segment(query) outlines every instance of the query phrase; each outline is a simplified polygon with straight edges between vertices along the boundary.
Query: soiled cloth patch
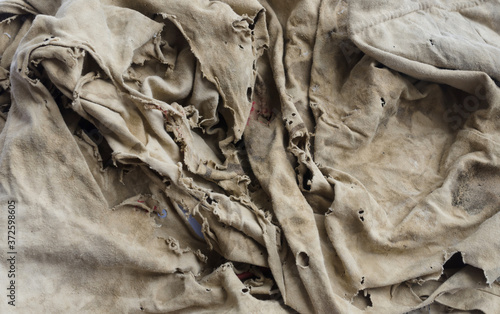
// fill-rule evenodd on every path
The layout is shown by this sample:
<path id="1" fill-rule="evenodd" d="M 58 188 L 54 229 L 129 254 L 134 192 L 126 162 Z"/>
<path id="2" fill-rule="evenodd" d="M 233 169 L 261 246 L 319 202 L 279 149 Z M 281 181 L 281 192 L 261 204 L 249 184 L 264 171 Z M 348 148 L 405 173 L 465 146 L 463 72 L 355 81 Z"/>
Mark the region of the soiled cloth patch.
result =
<path id="1" fill-rule="evenodd" d="M 101 313 L 235 312 L 240 313 L 397 313 L 454 310 L 495 314 L 500 304 L 500 140 L 500 56 L 500 5 L 498 1 L 378 1 L 172 0 L 87 0 L 35 1 L 12 0 L 0 2 L 0 202 L 16 201 L 16 256 L 15 296 L 0 301 L 0 313 L 56 312 Z M 0 286 L 9 287 L 6 240 L 0 249 Z M 0 225 L 7 226 L 7 215 L 0 216 Z"/>

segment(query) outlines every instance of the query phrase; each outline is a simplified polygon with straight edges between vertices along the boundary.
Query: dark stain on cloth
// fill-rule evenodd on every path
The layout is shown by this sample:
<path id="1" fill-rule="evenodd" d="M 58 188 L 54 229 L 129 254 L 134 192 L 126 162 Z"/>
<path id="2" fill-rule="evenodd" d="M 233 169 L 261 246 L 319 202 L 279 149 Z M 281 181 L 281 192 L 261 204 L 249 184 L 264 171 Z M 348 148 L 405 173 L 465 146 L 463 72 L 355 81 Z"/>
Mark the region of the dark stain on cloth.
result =
<path id="1" fill-rule="evenodd" d="M 468 214 L 473 215 L 481 213 L 486 207 L 493 206 L 500 203 L 500 171 L 492 165 L 474 163 L 468 168 L 459 173 L 452 191 L 452 205 L 465 210 Z"/>

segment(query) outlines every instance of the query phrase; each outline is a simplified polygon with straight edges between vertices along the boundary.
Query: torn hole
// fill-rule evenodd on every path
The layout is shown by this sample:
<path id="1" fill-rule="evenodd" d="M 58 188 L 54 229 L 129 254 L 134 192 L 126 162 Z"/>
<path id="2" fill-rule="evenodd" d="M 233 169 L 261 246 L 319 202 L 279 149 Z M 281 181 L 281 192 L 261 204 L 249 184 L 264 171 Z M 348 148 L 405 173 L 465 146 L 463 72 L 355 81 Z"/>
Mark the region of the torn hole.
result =
<path id="1" fill-rule="evenodd" d="M 364 275 L 361 279 L 361 284 L 364 284 L 365 280 L 365 279 Z"/>
<path id="2" fill-rule="evenodd" d="M 239 46 L 239 48 L 243 50 L 244 48 L 241 44 L 237 45 Z"/>
<path id="3" fill-rule="evenodd" d="M 352 304 L 355 306 L 359 309 L 365 311 L 368 307 L 373 307 L 373 303 L 371 299 L 371 295 L 365 290 L 361 291 L 359 291 L 357 295 L 353 297 Z"/>
<path id="4" fill-rule="evenodd" d="M 381 106 L 384 107 L 385 107 L 386 103 L 385 99 L 383 98 L 379 99 L 381 100 Z"/>
<path id="5" fill-rule="evenodd" d="M 249 102 L 251 102 L 252 96 L 252 90 L 249 86 L 247 89 L 247 98 Z"/>
<path id="6" fill-rule="evenodd" d="M 463 268 L 465 265 L 464 261 L 463 263 L 463 258 L 461 252 L 456 252 L 447 260 L 443 266 L 444 269 L 452 269 Z"/>
<path id="7" fill-rule="evenodd" d="M 308 169 L 307 170 L 303 177 L 302 186 L 304 190 L 310 191 L 311 189 L 312 181 L 313 177 L 313 173 Z"/>
<path id="8" fill-rule="evenodd" d="M 433 46 L 435 45 L 433 39 L 429 39 L 430 44 Z"/>
<path id="9" fill-rule="evenodd" d="M 304 268 L 309 267 L 309 256 L 304 252 L 299 252 L 299 254 L 297 256 L 297 265 L 298 265 Z"/>

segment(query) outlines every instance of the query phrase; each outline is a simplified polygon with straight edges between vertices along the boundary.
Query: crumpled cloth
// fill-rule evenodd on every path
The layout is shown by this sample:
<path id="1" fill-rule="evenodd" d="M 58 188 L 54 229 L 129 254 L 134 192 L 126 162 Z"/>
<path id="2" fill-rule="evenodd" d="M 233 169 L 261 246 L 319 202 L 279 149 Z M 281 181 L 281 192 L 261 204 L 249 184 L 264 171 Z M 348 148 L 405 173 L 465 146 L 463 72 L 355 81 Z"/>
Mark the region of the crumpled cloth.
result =
<path id="1" fill-rule="evenodd" d="M 1 313 L 165 313 L 169 312 L 308 313 L 395 313 L 457 310 L 497 313 L 500 303 L 500 2 L 483 0 L 378 0 L 374 1 L 180 0 L 8 0 L 0 2 L 0 202 L 5 210 L 0 219 L 1 230 L 7 230 L 7 201 L 17 202 L 16 307 L 0 302 Z M 0 253 L 1 287 L 8 286 L 6 238 Z"/>

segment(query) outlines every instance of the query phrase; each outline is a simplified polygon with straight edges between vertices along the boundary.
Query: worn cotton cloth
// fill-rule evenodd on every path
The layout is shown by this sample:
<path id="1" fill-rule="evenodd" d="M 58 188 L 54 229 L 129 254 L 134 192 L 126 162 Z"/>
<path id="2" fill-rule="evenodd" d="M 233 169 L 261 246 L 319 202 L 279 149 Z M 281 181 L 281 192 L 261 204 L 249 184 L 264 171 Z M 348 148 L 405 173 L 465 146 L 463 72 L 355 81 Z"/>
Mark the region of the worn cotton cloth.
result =
<path id="1" fill-rule="evenodd" d="M 0 2 L 0 191 L 2 243 L 0 285 L 8 288 L 7 203 L 16 202 L 16 239 L 15 308 L 2 296 L 0 313 L 166 313 L 170 312 L 303 313 L 395 313 L 455 310 L 497 314 L 500 304 L 500 97 L 500 1 L 428 1 L 216 0 L 75 0 L 41 1 L 6 0 Z"/>

